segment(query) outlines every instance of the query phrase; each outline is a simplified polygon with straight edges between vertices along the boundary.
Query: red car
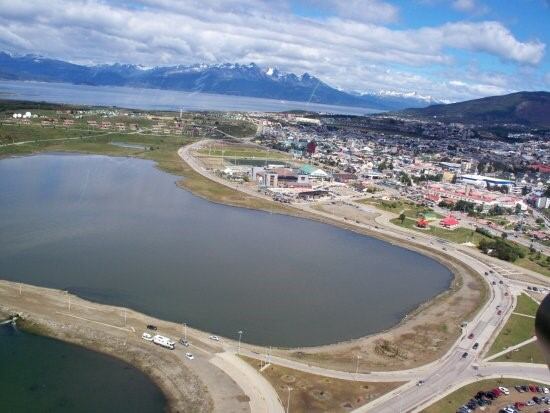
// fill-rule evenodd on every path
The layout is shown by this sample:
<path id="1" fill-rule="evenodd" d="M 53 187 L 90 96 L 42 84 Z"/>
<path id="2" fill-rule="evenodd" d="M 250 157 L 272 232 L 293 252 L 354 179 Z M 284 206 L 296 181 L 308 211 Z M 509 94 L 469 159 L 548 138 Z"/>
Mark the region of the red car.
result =
<path id="1" fill-rule="evenodd" d="M 528 386 L 530 391 L 534 393 L 536 392 L 536 386 L 535 386 L 531 384 Z"/>
<path id="2" fill-rule="evenodd" d="M 475 334 L 471 333 L 468 335 L 468 339 L 473 339 L 474 335 Z"/>
<path id="3" fill-rule="evenodd" d="M 522 410 L 520 409 L 524 407 L 527 405 L 523 402 L 515 402 L 514 407 L 515 405 L 516 410 Z"/>
<path id="4" fill-rule="evenodd" d="M 502 395 L 502 392 L 497 388 L 490 390 L 498 397 Z"/>
<path id="5" fill-rule="evenodd" d="M 501 315 L 502 314 L 502 310 L 498 310 L 497 313 L 497 315 Z"/>

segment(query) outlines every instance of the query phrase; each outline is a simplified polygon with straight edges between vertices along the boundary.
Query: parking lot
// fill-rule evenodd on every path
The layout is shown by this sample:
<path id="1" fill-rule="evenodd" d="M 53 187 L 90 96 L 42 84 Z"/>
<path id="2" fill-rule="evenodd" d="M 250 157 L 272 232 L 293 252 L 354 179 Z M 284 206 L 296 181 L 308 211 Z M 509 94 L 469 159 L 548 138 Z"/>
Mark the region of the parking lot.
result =
<path id="1" fill-rule="evenodd" d="M 456 409 L 457 413 L 467 413 L 475 411 L 482 411 L 488 413 L 505 413 L 528 412 L 526 413 L 550 412 L 550 391 L 547 387 L 526 383 L 507 387 L 501 386 L 490 388 L 481 388 L 475 393 L 471 395 L 471 399 L 464 405 Z"/>

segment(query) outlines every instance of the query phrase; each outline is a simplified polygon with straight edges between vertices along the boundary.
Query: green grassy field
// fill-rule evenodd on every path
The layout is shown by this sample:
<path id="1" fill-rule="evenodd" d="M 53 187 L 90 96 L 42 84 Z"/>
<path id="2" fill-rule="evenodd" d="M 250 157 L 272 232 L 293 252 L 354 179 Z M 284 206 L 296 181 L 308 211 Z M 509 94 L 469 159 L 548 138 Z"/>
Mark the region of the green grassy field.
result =
<path id="1" fill-rule="evenodd" d="M 528 315 L 535 316 L 538 308 L 539 304 L 526 294 L 521 294 L 517 299 L 517 303 L 514 312 Z"/>
<path id="2" fill-rule="evenodd" d="M 539 346 L 538 342 L 533 342 L 519 348 L 518 349 L 505 354 L 491 361 L 494 362 L 515 362 L 534 363 L 541 364 L 545 363 L 545 360 Z"/>
<path id="3" fill-rule="evenodd" d="M 462 243 L 471 242 L 476 245 L 478 245 L 480 240 L 487 237 L 470 229 L 462 228 L 461 227 L 450 230 L 439 227 L 437 222 L 432 224 L 427 229 L 421 229 L 416 226 L 416 219 L 410 218 L 405 219 L 402 224 L 400 218 L 396 218 L 391 220 L 392 223 L 399 226 L 442 238 L 457 243 Z"/>
<path id="4" fill-rule="evenodd" d="M 503 406 L 512 402 L 514 398 L 519 398 L 520 393 L 516 393 L 512 386 L 530 384 L 545 386 L 543 383 L 538 383 L 527 380 L 523 380 L 503 378 L 504 379 L 494 379 L 482 380 L 465 386 L 459 389 L 430 406 L 422 411 L 424 413 L 455 413 L 458 407 L 462 406 L 475 395 L 478 391 L 482 390 L 486 391 L 501 386 L 509 388 L 511 393 L 509 397 L 500 397 L 493 405 Z M 490 411 L 498 412 L 498 408 Z M 533 394 L 527 393 L 526 397 Z"/>
<path id="5" fill-rule="evenodd" d="M 420 214 L 425 213 L 429 213 L 436 218 L 441 218 L 441 215 L 436 213 L 431 209 L 414 203 L 409 201 L 403 200 L 387 200 L 368 198 L 357 201 L 367 205 L 372 205 L 381 210 L 398 214 L 402 212 L 408 217 L 413 218 L 417 218 Z"/>
<path id="6" fill-rule="evenodd" d="M 488 355 L 492 355 L 504 350 L 509 347 L 520 343 L 534 336 L 534 320 L 533 318 L 512 314 L 489 350 Z"/>
<path id="7" fill-rule="evenodd" d="M 216 128 L 230 135 L 237 137 L 248 137 L 256 135 L 257 127 L 253 123 L 244 121 L 236 121 L 238 122 L 233 122 L 217 125 Z"/>
<path id="8" fill-rule="evenodd" d="M 229 147 L 226 149 L 222 149 L 218 146 L 211 149 L 202 149 L 197 152 L 201 155 L 204 156 L 221 157 L 222 155 L 228 158 L 248 158 L 246 159 L 262 158 L 288 160 L 292 158 L 287 154 L 276 151 L 270 151 L 262 149 L 256 148 L 239 148 Z"/>

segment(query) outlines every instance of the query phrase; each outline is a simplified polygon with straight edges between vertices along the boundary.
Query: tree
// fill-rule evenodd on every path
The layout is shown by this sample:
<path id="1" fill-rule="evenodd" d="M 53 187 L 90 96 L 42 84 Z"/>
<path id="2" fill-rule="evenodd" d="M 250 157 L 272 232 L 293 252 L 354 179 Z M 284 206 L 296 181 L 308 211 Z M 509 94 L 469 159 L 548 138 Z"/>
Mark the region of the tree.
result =
<path id="1" fill-rule="evenodd" d="M 522 209 L 520 204 L 518 204 L 520 203 L 516 204 L 515 209 L 515 214 L 517 215 L 521 213 Z"/>
<path id="2" fill-rule="evenodd" d="M 405 219 L 406 219 L 406 215 L 402 212 L 399 217 L 399 218 L 401 222 L 402 225 Z"/>

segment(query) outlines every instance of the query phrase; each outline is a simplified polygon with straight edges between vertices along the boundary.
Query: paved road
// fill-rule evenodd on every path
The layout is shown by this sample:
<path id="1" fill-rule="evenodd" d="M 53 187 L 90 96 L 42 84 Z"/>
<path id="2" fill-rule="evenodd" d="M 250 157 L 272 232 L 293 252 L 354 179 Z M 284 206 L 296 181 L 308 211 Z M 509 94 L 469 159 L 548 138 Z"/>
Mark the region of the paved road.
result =
<path id="1" fill-rule="evenodd" d="M 469 248 L 430 236 L 397 227 L 389 222 L 390 216 L 382 214 L 377 221 L 381 228 L 371 225 L 357 224 L 372 231 L 379 231 L 397 238 L 441 249 L 477 271 L 488 283 L 491 297 L 485 306 L 464 329 L 463 334 L 444 357 L 430 364 L 410 370 L 386 372 L 374 372 L 366 374 L 356 374 L 312 366 L 295 361 L 273 356 L 269 357 L 271 363 L 307 372 L 341 379 L 367 381 L 407 381 L 405 385 L 386 395 L 354 411 L 365 412 L 371 411 L 393 413 L 401 411 L 414 411 L 434 399 L 434 395 L 452 391 L 457 385 L 483 377 L 497 375 L 520 377 L 545 382 L 549 381 L 550 375 L 546 366 L 499 363 L 483 363 L 483 356 L 515 307 L 515 293 L 522 291 L 526 285 L 533 285 L 533 280 L 543 287 L 550 285 L 544 276 L 521 269 L 515 266 L 496 261 Z M 190 150 L 200 147 L 203 143 L 199 142 L 180 149 L 178 153 L 193 169 L 210 179 L 253 196 L 264 197 L 255 191 L 224 180 L 208 171 L 190 154 Z M 307 204 L 298 204 L 294 207 L 335 220 L 350 223 L 342 218 L 310 208 Z M 520 272 L 529 277 L 529 281 L 515 280 L 506 278 Z M 243 348 L 242 353 L 258 359 L 265 359 L 266 355 L 255 353 Z M 476 351 L 471 348 L 476 341 L 480 345 Z M 415 385 L 420 379 L 426 382 L 421 386 Z M 235 351 L 229 345 L 225 345 L 226 351 Z M 349 201 L 360 209 L 365 206 Z M 252 380 L 259 380 L 253 376 L 248 376 Z M 473 339 L 467 338 L 471 334 L 475 335 Z"/>

